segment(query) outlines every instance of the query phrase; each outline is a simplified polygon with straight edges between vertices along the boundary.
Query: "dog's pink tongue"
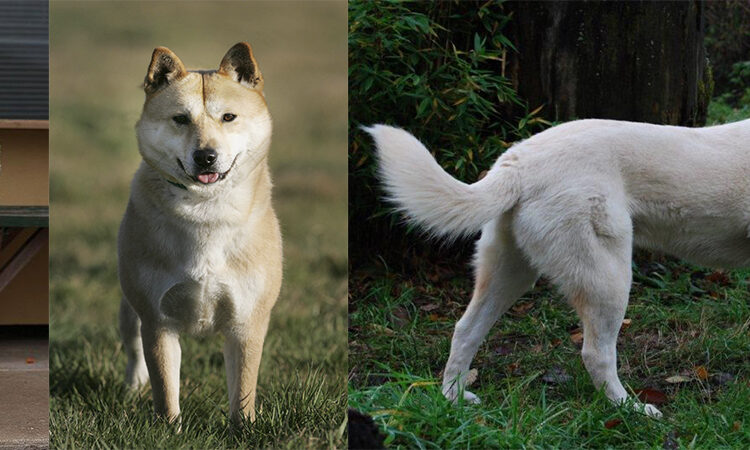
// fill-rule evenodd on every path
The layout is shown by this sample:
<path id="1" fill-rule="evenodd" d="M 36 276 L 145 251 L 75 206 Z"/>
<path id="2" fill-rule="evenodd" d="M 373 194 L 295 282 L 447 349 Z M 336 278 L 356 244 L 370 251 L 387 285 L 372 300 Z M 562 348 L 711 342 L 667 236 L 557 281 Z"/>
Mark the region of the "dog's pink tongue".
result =
<path id="1" fill-rule="evenodd" d="M 205 173 L 197 176 L 198 180 L 202 183 L 204 184 L 208 184 L 213 183 L 217 181 L 219 177 L 219 173 Z"/>

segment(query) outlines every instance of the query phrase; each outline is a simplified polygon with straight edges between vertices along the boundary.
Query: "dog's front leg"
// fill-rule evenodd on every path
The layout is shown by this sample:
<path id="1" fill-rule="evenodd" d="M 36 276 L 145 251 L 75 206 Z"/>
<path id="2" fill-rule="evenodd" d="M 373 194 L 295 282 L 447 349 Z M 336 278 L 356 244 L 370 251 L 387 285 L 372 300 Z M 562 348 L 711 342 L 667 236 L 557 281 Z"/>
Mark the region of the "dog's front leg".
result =
<path id="1" fill-rule="evenodd" d="M 171 423 L 179 418 L 180 411 L 179 402 L 179 380 L 181 352 L 177 333 L 158 327 L 151 326 L 147 323 L 142 323 L 141 332 L 145 358 L 149 374 L 156 415 L 165 418 Z"/>
<path id="2" fill-rule="evenodd" d="M 227 333 L 224 352 L 227 375 L 230 419 L 236 424 L 241 423 L 243 416 L 253 422 L 255 418 L 255 402 L 257 381 L 263 345 L 268 325 L 268 315 L 252 322 L 252 325 L 238 333 Z"/>

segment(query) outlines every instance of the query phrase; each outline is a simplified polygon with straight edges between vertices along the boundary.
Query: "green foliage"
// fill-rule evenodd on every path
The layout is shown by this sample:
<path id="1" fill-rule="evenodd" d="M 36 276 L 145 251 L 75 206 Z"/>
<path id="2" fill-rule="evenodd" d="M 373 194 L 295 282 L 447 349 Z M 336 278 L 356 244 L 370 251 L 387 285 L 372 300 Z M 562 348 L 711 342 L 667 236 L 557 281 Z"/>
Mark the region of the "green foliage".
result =
<path id="1" fill-rule="evenodd" d="M 502 32 L 511 18 L 500 1 L 476 2 L 379 2 L 353 1 L 349 4 L 349 160 L 350 185 L 349 214 L 353 227 L 369 227 L 368 219 L 385 214 L 389 209 L 379 201 L 371 141 L 358 127 L 375 123 L 393 124 L 412 132 L 433 151 L 438 161 L 449 173 L 467 182 L 474 182 L 512 142 L 530 135 L 548 123 L 528 110 L 505 75 L 506 56 L 517 50 Z"/>
<path id="2" fill-rule="evenodd" d="M 728 79 L 728 86 L 725 88 L 724 93 L 713 99 L 708 108 L 708 124 L 717 124 L 737 121 L 750 118 L 750 61 L 742 61 L 733 64 Z"/>
<path id="3" fill-rule="evenodd" d="M 704 2 L 705 8 L 706 31 L 705 42 L 707 54 L 712 66 L 716 83 L 716 94 L 721 95 L 734 89 L 732 81 L 735 63 L 746 60 L 750 54 L 750 3 L 745 0 L 726 0 L 720 1 Z M 736 103 L 731 106 L 741 106 Z"/>
<path id="4" fill-rule="evenodd" d="M 750 63 L 747 59 L 750 54 L 750 3 L 742 0 L 729 0 L 721 2 L 705 2 L 706 33 L 705 42 L 708 57 L 710 61 L 715 83 L 714 98 L 708 107 L 708 124 L 718 124 L 750 118 Z"/>
<path id="5" fill-rule="evenodd" d="M 742 106 L 746 106 L 750 104 L 750 61 L 741 61 L 733 64 L 732 69 L 729 74 L 729 85 L 728 92 L 724 95 L 728 96 L 730 101 L 735 105 Z"/>

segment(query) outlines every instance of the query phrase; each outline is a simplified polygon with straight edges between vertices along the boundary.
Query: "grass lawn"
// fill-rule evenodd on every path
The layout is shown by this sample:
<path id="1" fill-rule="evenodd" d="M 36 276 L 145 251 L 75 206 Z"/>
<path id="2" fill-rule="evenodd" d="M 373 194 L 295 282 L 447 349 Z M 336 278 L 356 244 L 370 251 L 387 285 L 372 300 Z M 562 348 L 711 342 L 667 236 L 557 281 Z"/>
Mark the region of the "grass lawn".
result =
<path id="1" fill-rule="evenodd" d="M 346 206 L 346 113 L 347 109 L 346 10 L 345 3 L 186 3 L 166 2 L 83 3 L 57 2 L 51 3 L 51 259 L 50 398 L 51 445 L 56 448 L 137 448 L 190 447 L 194 448 L 283 447 L 344 448 L 347 363 L 346 317 L 347 243 Z M 139 162 L 134 130 L 143 100 L 141 84 L 154 46 L 170 46 L 189 68 L 215 68 L 228 48 L 242 39 L 251 43 L 265 78 L 266 93 L 275 127 L 271 156 L 275 203 L 284 236 L 285 276 L 281 296 L 274 310 L 261 365 L 257 422 L 239 429 L 230 427 L 221 337 L 182 338 L 181 406 L 183 411 L 182 433 L 176 434 L 170 425 L 153 420 L 150 389 L 131 394 L 123 388 L 125 359 L 116 328 L 120 292 L 116 272 L 116 232 L 128 198 L 129 182 Z"/>
<path id="2" fill-rule="evenodd" d="M 469 389 L 483 400 L 480 405 L 451 404 L 441 395 L 441 373 L 447 360 L 453 327 L 467 306 L 472 290 L 471 269 L 440 264 L 398 263 L 414 269 L 412 273 L 394 270 L 377 257 L 350 276 L 349 347 L 350 374 L 349 405 L 373 416 L 391 448 L 508 448 L 531 447 L 558 448 L 750 448 L 750 271 L 718 271 L 692 266 L 677 260 L 640 254 L 633 266 L 634 278 L 626 319 L 618 341 L 619 374 L 626 387 L 656 404 L 665 416 L 660 420 L 650 419 L 626 407 L 613 406 L 593 386 L 580 358 L 581 337 L 579 319 L 561 296 L 543 279 L 496 323 L 471 365 L 478 375 Z"/>
<path id="3" fill-rule="evenodd" d="M 619 371 L 623 383 L 633 389 L 650 389 L 646 393 L 657 400 L 665 418 L 658 421 L 610 404 L 592 385 L 580 358 L 580 344 L 575 342 L 579 323 L 574 311 L 544 282 L 521 299 L 493 328 L 472 364 L 478 376 L 470 389 L 482 399 L 481 405 L 451 405 L 440 393 L 441 372 L 448 355 L 452 330 L 470 296 L 469 272 L 446 275 L 448 271 L 428 270 L 409 278 L 388 272 L 376 279 L 370 273 L 351 278 L 351 297 L 356 299 L 350 309 L 350 370 L 349 405 L 373 415 L 393 448 L 500 448 L 530 446 L 556 447 L 661 446 L 668 440 L 684 446 L 746 448 L 750 443 L 749 383 L 750 315 L 749 272 L 712 272 L 667 261 L 638 268 L 627 314 L 631 326 L 621 331 L 618 347 Z M 571 377 L 567 382 L 544 382 L 544 376 L 555 369 Z M 665 379 L 680 374 L 687 380 L 673 385 Z"/>

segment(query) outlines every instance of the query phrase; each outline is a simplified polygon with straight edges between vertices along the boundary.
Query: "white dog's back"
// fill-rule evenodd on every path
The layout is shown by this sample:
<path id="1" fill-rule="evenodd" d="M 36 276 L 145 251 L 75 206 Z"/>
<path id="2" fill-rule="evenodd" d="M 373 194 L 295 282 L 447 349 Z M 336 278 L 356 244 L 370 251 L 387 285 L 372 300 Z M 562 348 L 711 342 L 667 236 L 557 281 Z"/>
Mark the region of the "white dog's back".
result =
<path id="1" fill-rule="evenodd" d="M 750 120 L 709 128 L 689 128 L 604 120 L 581 120 L 559 125 L 517 144 L 502 155 L 483 179 L 470 185 L 459 182 L 443 171 L 423 145 L 408 133 L 400 129 L 379 125 L 366 129 L 375 139 L 384 184 L 390 200 L 411 219 L 421 224 L 435 234 L 453 237 L 478 231 L 484 225 L 514 207 L 524 208 L 526 203 L 545 205 L 542 216 L 538 210 L 533 223 L 523 222 L 522 227 L 541 228 L 535 232 L 543 232 L 563 217 L 582 212 L 590 215 L 594 231 L 605 233 L 613 217 L 605 217 L 612 202 L 623 202 L 632 223 L 636 244 L 670 253 L 696 262 L 711 265 L 744 266 L 750 263 Z"/>

